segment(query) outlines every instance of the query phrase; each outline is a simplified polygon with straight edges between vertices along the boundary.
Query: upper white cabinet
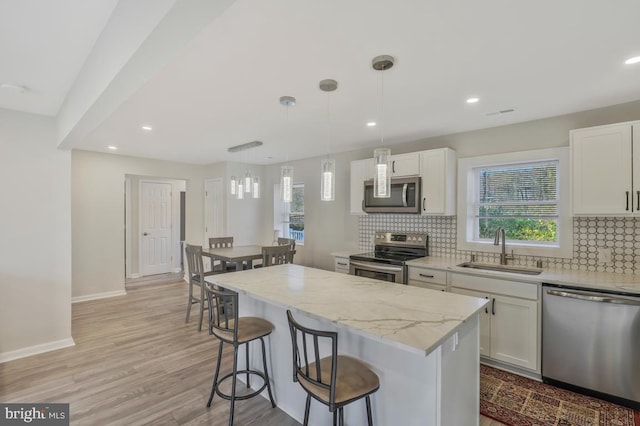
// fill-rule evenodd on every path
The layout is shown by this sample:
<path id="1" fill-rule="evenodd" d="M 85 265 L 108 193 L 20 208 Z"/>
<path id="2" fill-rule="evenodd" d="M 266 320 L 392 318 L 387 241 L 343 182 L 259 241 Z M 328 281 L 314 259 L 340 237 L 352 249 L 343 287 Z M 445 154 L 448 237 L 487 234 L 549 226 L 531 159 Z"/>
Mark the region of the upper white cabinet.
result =
<path id="1" fill-rule="evenodd" d="M 373 173 L 374 167 L 373 158 L 368 158 L 370 159 L 356 160 L 351 162 L 350 177 L 350 213 L 360 215 L 366 214 L 362 209 L 364 197 L 364 181 L 373 178 Z"/>
<path id="2" fill-rule="evenodd" d="M 414 153 L 400 154 L 391 156 L 392 172 L 392 176 L 395 177 L 416 176 L 420 175 L 420 157 L 419 152 L 412 152 Z"/>
<path id="3" fill-rule="evenodd" d="M 620 216 L 640 213 L 640 122 L 637 121 L 575 130 L 571 130 L 572 194 L 573 214 L 578 215 L 613 215 Z"/>
<path id="4" fill-rule="evenodd" d="M 422 200 L 421 213 L 424 215 L 456 215 L 456 153 L 452 149 L 446 148 L 431 150 L 419 152 L 422 183 Z"/>

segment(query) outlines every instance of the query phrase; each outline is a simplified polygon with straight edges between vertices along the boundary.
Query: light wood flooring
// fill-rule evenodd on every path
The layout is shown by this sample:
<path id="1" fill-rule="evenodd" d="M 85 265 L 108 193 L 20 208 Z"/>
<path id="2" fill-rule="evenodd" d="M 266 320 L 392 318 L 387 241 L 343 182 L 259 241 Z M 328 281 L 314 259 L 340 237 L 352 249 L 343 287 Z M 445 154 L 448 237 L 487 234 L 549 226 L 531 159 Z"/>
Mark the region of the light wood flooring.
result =
<path id="1" fill-rule="evenodd" d="M 70 403 L 71 424 L 96 426 L 105 425 L 228 425 L 229 403 L 216 396 L 210 410 L 206 407 L 217 354 L 217 341 L 205 331 L 197 332 L 197 305 L 193 306 L 191 322 L 185 324 L 187 285 L 182 281 L 132 289 L 124 296 L 73 304 L 72 333 L 76 346 L 0 364 L 0 402 L 57 402 Z M 300 424 L 277 408 L 272 409 L 266 399 L 258 397 L 236 403 L 235 425 L 284 426 Z M 231 369 L 231 352 L 227 350 L 223 356 L 223 372 Z M 498 426 L 502 424 L 482 417 L 480 426 Z"/>

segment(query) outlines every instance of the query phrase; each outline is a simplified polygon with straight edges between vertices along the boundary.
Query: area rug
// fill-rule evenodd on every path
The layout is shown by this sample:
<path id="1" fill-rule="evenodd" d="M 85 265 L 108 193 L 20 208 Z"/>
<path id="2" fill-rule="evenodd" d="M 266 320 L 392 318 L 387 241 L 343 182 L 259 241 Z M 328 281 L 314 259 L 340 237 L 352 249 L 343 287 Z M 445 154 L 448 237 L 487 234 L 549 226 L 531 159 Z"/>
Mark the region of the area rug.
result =
<path id="1" fill-rule="evenodd" d="M 640 426 L 640 413 L 631 409 L 591 397 L 586 396 L 552 386 L 487 366 L 481 365 L 480 394 L 480 413 L 485 416 L 511 426 Z"/>

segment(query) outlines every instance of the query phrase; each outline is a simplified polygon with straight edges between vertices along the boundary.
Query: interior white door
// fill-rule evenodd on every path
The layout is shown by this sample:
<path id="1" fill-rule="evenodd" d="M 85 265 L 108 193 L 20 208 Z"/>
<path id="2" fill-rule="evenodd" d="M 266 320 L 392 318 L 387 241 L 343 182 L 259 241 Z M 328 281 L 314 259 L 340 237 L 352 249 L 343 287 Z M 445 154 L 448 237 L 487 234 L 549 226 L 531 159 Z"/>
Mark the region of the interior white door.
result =
<path id="1" fill-rule="evenodd" d="M 224 236 L 224 196 L 222 179 L 207 179 L 205 182 L 205 241 L 207 241 L 209 237 L 217 237 Z"/>
<path id="2" fill-rule="evenodd" d="M 141 259 L 141 272 L 144 276 L 171 272 L 172 262 L 171 250 L 172 244 L 172 185 L 168 183 L 141 181 L 140 188 L 140 203 Z"/>

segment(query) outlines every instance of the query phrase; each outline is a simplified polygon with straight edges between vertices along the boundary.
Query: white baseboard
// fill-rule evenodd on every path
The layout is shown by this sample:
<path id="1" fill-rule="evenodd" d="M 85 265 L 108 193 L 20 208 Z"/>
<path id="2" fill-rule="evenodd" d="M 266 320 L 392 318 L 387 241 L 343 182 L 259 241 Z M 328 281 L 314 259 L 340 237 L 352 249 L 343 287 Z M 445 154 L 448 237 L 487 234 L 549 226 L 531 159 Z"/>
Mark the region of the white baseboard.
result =
<path id="1" fill-rule="evenodd" d="M 42 353 L 64 348 L 66 347 L 75 346 L 74 338 L 69 337 L 69 338 L 32 346 L 8 352 L 0 353 L 0 363 L 2 363 Z"/>
<path id="2" fill-rule="evenodd" d="M 142 276 L 142 274 L 140 273 L 135 273 L 131 274 L 130 278 L 133 279 L 141 278 Z"/>
<path id="3" fill-rule="evenodd" d="M 123 296 L 127 294 L 125 290 L 118 290 L 114 291 L 93 294 L 82 296 L 72 297 L 72 304 L 82 302 L 88 301 L 119 296 Z"/>

